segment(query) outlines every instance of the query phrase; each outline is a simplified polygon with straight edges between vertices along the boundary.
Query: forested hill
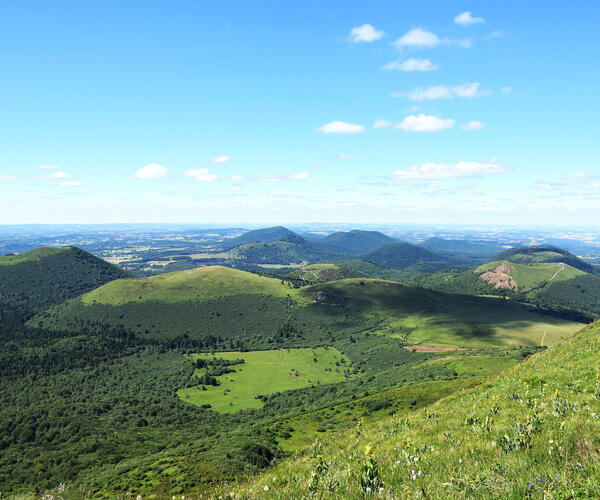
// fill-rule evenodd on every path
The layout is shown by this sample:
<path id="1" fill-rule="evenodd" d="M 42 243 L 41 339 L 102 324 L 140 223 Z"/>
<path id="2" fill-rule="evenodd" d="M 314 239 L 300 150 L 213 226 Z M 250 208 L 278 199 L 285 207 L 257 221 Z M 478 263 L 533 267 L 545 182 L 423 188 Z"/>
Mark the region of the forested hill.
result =
<path id="1" fill-rule="evenodd" d="M 297 234 L 282 226 L 275 226 L 272 227 L 254 230 L 245 233 L 238 237 L 226 240 L 224 243 L 227 248 L 230 248 L 247 243 L 255 243 L 259 242 L 264 243 L 280 240 L 287 236 L 298 236 Z"/>
<path id="2" fill-rule="evenodd" d="M 372 252 L 384 246 L 397 243 L 397 240 L 377 231 L 352 230 L 348 232 L 337 232 L 329 235 L 319 240 L 317 240 L 318 244 L 347 255 L 360 255 Z"/>
<path id="3" fill-rule="evenodd" d="M 75 247 L 43 247 L 25 253 L 0 257 L 0 302 L 13 305 L 27 304 L 28 308 L 61 302 L 96 288 L 112 280 L 128 276 L 125 271 L 87 252 Z"/>

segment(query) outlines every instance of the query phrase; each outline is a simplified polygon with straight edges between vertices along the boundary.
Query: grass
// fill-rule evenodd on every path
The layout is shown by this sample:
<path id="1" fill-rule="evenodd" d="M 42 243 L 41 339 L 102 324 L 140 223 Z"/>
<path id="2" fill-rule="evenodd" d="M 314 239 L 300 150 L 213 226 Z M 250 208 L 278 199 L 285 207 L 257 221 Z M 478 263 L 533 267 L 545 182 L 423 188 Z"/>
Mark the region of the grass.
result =
<path id="1" fill-rule="evenodd" d="M 39 261 L 46 257 L 60 253 L 70 248 L 71 247 L 40 247 L 40 248 L 14 255 L 0 256 L 0 266 L 7 266 L 14 265 L 26 262 Z"/>
<path id="2" fill-rule="evenodd" d="M 403 338 L 410 345 L 445 346 L 464 348 L 519 345 L 540 345 L 542 337 L 546 331 L 544 346 L 551 345 L 575 333 L 583 324 L 534 312 L 514 302 L 494 298 L 474 297 L 448 294 L 381 280 L 357 279 L 347 279 L 325 284 L 312 286 L 301 290 L 299 294 L 307 299 L 321 292 L 326 293 L 331 304 L 344 304 L 367 315 L 378 315 L 385 319 L 384 326 L 374 333 Z"/>
<path id="3" fill-rule="evenodd" d="M 574 278 L 578 276 L 586 275 L 586 273 L 566 264 L 562 264 L 557 262 L 551 263 L 537 263 L 531 264 L 509 263 L 513 270 L 509 273 L 513 278 L 517 285 L 517 290 L 521 291 L 542 285 L 551 278 L 559 271 L 560 271 L 552 281 L 552 283 L 564 281 Z M 502 264 L 502 260 L 485 264 L 477 268 L 474 272 L 479 274 L 493 270 Z M 560 269 L 564 266 L 564 269 Z"/>
<path id="4" fill-rule="evenodd" d="M 213 409 L 221 413 L 232 413 L 243 409 L 260 408 L 264 405 L 258 396 L 319 385 L 341 382 L 347 379 L 346 371 L 350 364 L 349 359 L 334 348 L 299 349 L 283 349 L 262 351 L 214 353 L 214 357 L 229 360 L 244 359 L 245 363 L 233 365 L 234 373 L 228 373 L 218 377 L 220 386 L 204 386 L 206 390 L 199 386 L 181 389 L 177 393 L 182 400 L 198 406 L 210 404 Z M 212 354 L 192 354 L 192 359 L 212 359 Z M 206 368 L 196 369 L 196 375 L 201 376 L 206 372 Z"/>
<path id="5" fill-rule="evenodd" d="M 96 304 L 122 305 L 126 303 L 155 301 L 157 302 L 204 301 L 225 296 L 245 294 L 255 295 L 260 294 L 269 295 L 277 297 L 284 297 L 294 292 L 288 287 L 282 284 L 279 280 L 221 266 L 208 266 L 193 269 L 162 274 L 146 278 L 130 278 L 117 280 L 109 283 L 83 296 L 81 301 L 85 304 Z"/>
<path id="6" fill-rule="evenodd" d="M 461 391 L 411 415 L 392 416 L 352 431 L 341 432 L 326 441 L 295 455 L 253 481 L 234 486 L 221 486 L 216 495 L 233 494 L 235 498 L 255 498 L 267 490 L 269 498 L 331 498 L 332 492 L 339 498 L 510 498 L 599 498 L 600 494 L 600 375 L 596 356 L 600 348 L 600 324 L 594 324 L 562 344 L 531 357 L 526 361 L 475 388 Z"/>

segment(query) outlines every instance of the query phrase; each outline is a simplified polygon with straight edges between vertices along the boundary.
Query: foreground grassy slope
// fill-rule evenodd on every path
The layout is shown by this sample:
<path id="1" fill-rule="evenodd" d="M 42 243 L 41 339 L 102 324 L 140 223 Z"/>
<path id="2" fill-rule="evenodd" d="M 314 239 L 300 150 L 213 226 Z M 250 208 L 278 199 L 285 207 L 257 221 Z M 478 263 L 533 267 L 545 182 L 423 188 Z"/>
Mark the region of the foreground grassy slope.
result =
<path id="1" fill-rule="evenodd" d="M 402 338 L 409 345 L 448 346 L 463 348 L 509 345 L 540 345 L 543 336 L 546 345 L 552 345 L 576 332 L 583 325 L 563 319 L 540 314 L 514 302 L 494 298 L 474 297 L 448 294 L 387 281 L 366 279 L 348 279 L 312 286 L 299 290 L 299 295 L 308 300 L 317 298 L 330 307 L 347 307 L 364 314 L 382 318 L 381 324 L 376 333 Z"/>
<path id="2" fill-rule="evenodd" d="M 25 253 L 0 257 L 0 302 L 13 305 L 27 304 L 28 308 L 55 303 L 80 295 L 113 280 L 129 276 L 125 271 L 76 247 L 43 247 Z"/>
<path id="3" fill-rule="evenodd" d="M 227 296 L 244 294 L 253 295 L 268 295 L 276 297 L 285 297 L 290 293 L 290 289 L 282 284 L 277 280 L 242 271 L 220 266 L 209 266 L 153 276 L 148 278 L 137 278 L 123 279 L 109 283 L 83 296 L 81 300 L 84 304 L 92 304 L 121 305 L 133 302 L 159 302 L 204 301 Z"/>
<path id="4" fill-rule="evenodd" d="M 473 389 L 460 392 L 434 405 L 407 417 L 391 417 L 336 437 L 296 455 L 250 483 L 220 489 L 217 494 L 232 493 L 235 498 L 330 498 L 334 491 L 337 497 L 362 498 L 366 495 L 383 498 L 600 498 L 600 374 L 598 370 L 598 353 L 600 349 L 600 323 L 586 328 L 567 342 L 531 357 L 525 362 Z"/>

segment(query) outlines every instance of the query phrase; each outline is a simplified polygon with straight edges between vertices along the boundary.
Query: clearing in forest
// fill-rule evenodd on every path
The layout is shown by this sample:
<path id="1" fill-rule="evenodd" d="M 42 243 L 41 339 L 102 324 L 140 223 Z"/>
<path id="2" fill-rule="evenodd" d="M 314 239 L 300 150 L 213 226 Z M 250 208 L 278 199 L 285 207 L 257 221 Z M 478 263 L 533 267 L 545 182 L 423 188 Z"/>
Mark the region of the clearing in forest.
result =
<path id="1" fill-rule="evenodd" d="M 274 350 L 242 352 L 224 352 L 212 354 L 194 354 L 190 357 L 195 360 L 201 359 L 209 361 L 214 359 L 235 360 L 243 359 L 244 363 L 228 366 L 235 372 L 214 376 L 220 385 L 203 384 L 178 390 L 178 396 L 184 401 L 199 406 L 210 404 L 212 409 L 222 413 L 231 413 L 244 409 L 263 407 L 263 403 L 257 396 L 307 387 L 344 381 L 350 372 L 350 360 L 336 349 L 331 348 L 320 348 L 280 349 Z M 195 370 L 195 375 L 200 378 L 215 371 L 215 363 Z"/>

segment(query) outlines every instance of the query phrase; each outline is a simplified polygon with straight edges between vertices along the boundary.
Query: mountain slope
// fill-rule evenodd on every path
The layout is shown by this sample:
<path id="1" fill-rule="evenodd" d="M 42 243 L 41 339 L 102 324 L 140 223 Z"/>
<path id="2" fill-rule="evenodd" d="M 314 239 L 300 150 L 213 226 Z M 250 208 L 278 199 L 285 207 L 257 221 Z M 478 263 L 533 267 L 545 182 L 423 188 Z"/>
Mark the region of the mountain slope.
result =
<path id="1" fill-rule="evenodd" d="M 355 432 L 344 432 L 286 461 L 250 483 L 219 488 L 218 494 L 233 493 L 234 498 L 247 498 L 254 491 L 269 491 L 269 498 L 303 498 L 317 491 L 316 498 L 325 498 L 330 490 L 345 498 L 363 498 L 377 492 L 378 498 L 599 498 L 600 491 L 600 421 L 598 417 L 600 392 L 597 369 L 597 354 L 600 349 L 600 324 L 594 324 L 560 345 L 533 356 L 523 363 L 473 389 L 462 391 L 410 416 L 389 417 L 372 426 L 359 427 Z"/>
<path id="2" fill-rule="evenodd" d="M 243 244 L 248 243 L 263 242 L 261 243 L 276 241 L 290 235 L 294 236 L 298 236 L 297 234 L 282 226 L 273 226 L 275 227 L 264 228 L 250 231 L 245 233 L 238 237 L 225 240 L 224 242 L 228 249 Z"/>
<path id="3" fill-rule="evenodd" d="M 76 247 L 43 247 L 25 253 L 0 257 L 0 301 L 11 305 L 26 304 L 31 307 L 60 302 L 89 291 L 110 281 L 128 276 L 126 272 L 119 268 Z"/>
<path id="4" fill-rule="evenodd" d="M 432 237 L 418 245 L 433 252 L 450 257 L 458 258 L 485 259 L 493 256 L 503 250 L 501 246 L 489 243 L 474 242 L 463 240 L 448 240 L 437 237 Z"/>
<path id="5" fill-rule="evenodd" d="M 390 267 L 400 269 L 413 268 L 432 271 L 444 267 L 451 267 L 454 262 L 452 259 L 439 255 L 419 246 L 408 243 L 395 243 L 397 244 L 387 245 L 362 257 L 366 260 Z"/>
<path id="6" fill-rule="evenodd" d="M 357 255 L 370 253 L 384 246 L 399 242 L 397 240 L 377 231 L 352 230 L 348 232 L 336 232 L 318 240 L 318 244 L 325 246 L 331 249 L 347 255 Z"/>
<path id="7" fill-rule="evenodd" d="M 514 263 L 528 264 L 539 263 L 544 263 L 561 262 L 582 271 L 590 273 L 593 272 L 593 266 L 587 263 L 568 251 L 554 246 L 530 246 L 528 247 L 519 247 L 506 250 L 496 255 L 492 260 L 495 261 L 507 260 Z"/>

